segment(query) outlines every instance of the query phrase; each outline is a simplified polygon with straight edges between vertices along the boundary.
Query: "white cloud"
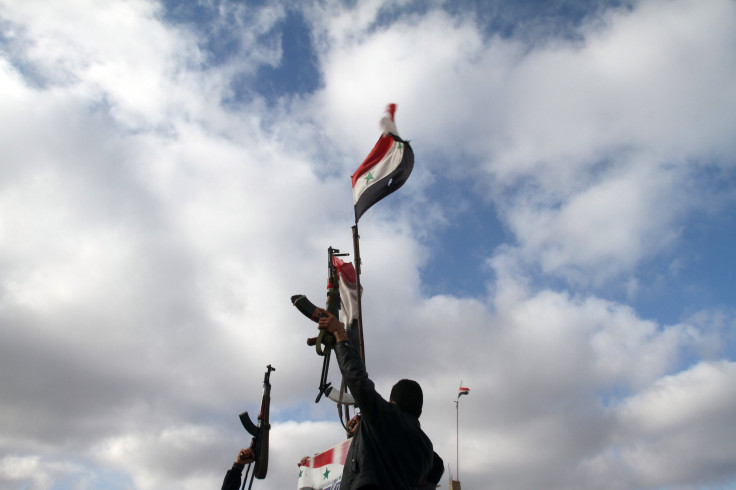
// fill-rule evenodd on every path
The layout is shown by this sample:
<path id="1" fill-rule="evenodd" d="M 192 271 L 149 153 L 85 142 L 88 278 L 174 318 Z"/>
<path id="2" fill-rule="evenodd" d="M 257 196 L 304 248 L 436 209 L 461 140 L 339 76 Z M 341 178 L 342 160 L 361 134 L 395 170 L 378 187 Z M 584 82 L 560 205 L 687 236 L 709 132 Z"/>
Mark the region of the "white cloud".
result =
<path id="1" fill-rule="evenodd" d="M 712 341 L 700 336 L 713 325 L 693 324 L 662 326 L 639 318 L 631 308 L 592 297 L 576 298 L 551 291 L 545 291 L 527 297 L 523 293 L 496 305 L 493 314 L 475 302 L 438 297 L 416 309 L 420 322 L 413 318 L 406 322 L 421 324 L 412 333 L 430 340 L 411 359 L 423 360 L 436 368 L 419 374 L 419 369 L 410 371 L 445 396 L 431 396 L 427 403 L 434 407 L 433 419 L 422 422 L 441 451 L 454 466 L 454 415 L 448 401 L 460 378 L 472 393 L 461 400 L 461 455 L 463 482 L 501 487 L 600 488 L 657 488 L 677 482 L 709 482 L 715 484 L 732 473 L 722 457 L 735 449 L 728 436 L 718 438 L 719 448 L 702 453 L 676 477 L 666 478 L 664 469 L 675 463 L 664 447 L 681 447 L 681 457 L 686 457 L 685 442 L 706 426 L 716 429 L 728 424 L 730 396 L 727 389 L 715 398 L 719 386 L 727 382 L 727 367 L 703 368 L 680 372 L 681 352 Z M 657 478 L 648 476 L 636 456 L 643 450 L 657 467 Z M 400 359 L 401 346 L 392 347 L 385 359 Z M 709 388 L 687 389 L 712 376 Z M 388 372 L 406 370 L 407 366 L 398 361 Z M 719 475 L 708 476 L 707 468 L 719 468 Z M 447 373 L 457 373 L 456 379 L 447 379 Z M 403 340 L 410 350 L 411 340 Z M 448 405 L 438 413 L 438 405 Z M 653 460 L 659 453 L 663 461 Z M 526 471 L 531 464 L 536 472 Z"/>
<path id="2" fill-rule="evenodd" d="M 531 264 L 538 261 L 545 272 L 597 284 L 633 270 L 642 261 L 676 242 L 685 213 L 703 204 L 690 189 L 691 172 L 705 165 L 732 167 L 734 117 L 732 81 L 736 73 L 729 46 L 733 44 L 733 3 L 663 2 L 639 2 L 630 10 L 610 10 L 604 17 L 580 26 L 581 41 L 551 41 L 531 49 L 512 39 L 485 38 L 471 18 L 458 19 L 436 12 L 420 17 L 408 17 L 384 27 L 364 20 L 354 25 L 354 36 L 332 35 L 333 44 L 322 46 L 326 89 L 319 99 L 328 124 L 338 129 L 347 148 L 370 148 L 371 121 L 354 115 L 369 113 L 389 101 L 400 101 L 397 118 L 400 132 L 413 139 L 422 162 L 441 178 L 487 172 L 486 186 Z M 357 13 L 351 10 L 330 18 L 322 27 L 326 33 L 337 31 Z M 457 147 L 480 162 L 480 169 L 457 164 Z M 533 184 L 517 198 L 519 182 Z"/>
<path id="3" fill-rule="evenodd" d="M 52 459 L 46 459 L 36 456 L 11 456 L 0 458 L 0 482 L 13 486 L 8 488 L 28 488 L 32 490 L 39 490 L 51 487 L 61 482 L 76 490 L 94 489 L 98 483 L 94 472 L 78 463 L 67 461 L 60 461 Z"/>
<path id="4" fill-rule="evenodd" d="M 678 484 L 698 485 L 702 482 L 724 483 L 733 475 L 736 450 L 733 445 L 734 435 L 734 419 L 736 394 L 734 378 L 736 371 L 734 363 L 726 361 L 699 363 L 686 371 L 663 378 L 653 385 L 625 402 L 620 411 L 622 458 L 633 470 L 641 485 L 656 487 Z"/>
<path id="5" fill-rule="evenodd" d="M 529 262 L 538 262 L 544 272 L 562 275 L 573 282 L 595 284 L 634 270 L 640 261 L 673 246 L 679 236 L 680 229 L 676 226 L 687 207 L 696 203 L 683 202 L 681 195 L 672 195 L 673 188 L 688 185 L 681 181 L 685 178 L 665 168 L 651 168 L 639 159 L 623 168 L 611 172 L 589 187 L 571 195 L 557 206 L 542 201 L 532 190 L 514 206 L 508 206 L 511 226 L 522 245 L 524 259 Z"/>
<path id="6" fill-rule="evenodd" d="M 233 437 L 207 426 L 190 425 L 167 427 L 152 432 L 138 433 L 129 433 L 103 441 L 95 451 L 96 457 L 112 468 L 120 469 L 131 476 L 136 488 L 146 489 L 171 488 L 200 488 L 204 484 L 213 484 L 212 468 L 217 466 L 220 460 L 226 471 L 227 452 L 223 446 L 223 441 L 234 442 Z M 181 474 L 179 481 L 171 481 L 171 474 Z M 234 445 L 233 456 L 238 452 Z"/>
<path id="7" fill-rule="evenodd" d="M 734 76 L 734 64 L 727 48 L 734 31 L 725 24 L 734 5 L 719 1 L 707 6 L 692 2 L 640 2 L 632 12 L 611 14 L 603 27 L 586 31 L 585 42 L 545 48 L 532 53 L 512 70 L 513 118 L 509 118 L 502 137 L 495 137 L 491 151 L 494 157 L 487 166 L 502 182 L 518 177 L 534 182 L 520 201 L 501 206 L 530 262 L 539 261 L 544 271 L 580 279 L 587 276 L 594 283 L 631 270 L 642 260 L 674 243 L 685 214 L 703 203 L 690 191 L 691 173 L 699 165 L 731 166 L 732 140 L 728 135 L 736 125 L 722 109 L 733 104 L 732 90 L 722 84 Z"/>

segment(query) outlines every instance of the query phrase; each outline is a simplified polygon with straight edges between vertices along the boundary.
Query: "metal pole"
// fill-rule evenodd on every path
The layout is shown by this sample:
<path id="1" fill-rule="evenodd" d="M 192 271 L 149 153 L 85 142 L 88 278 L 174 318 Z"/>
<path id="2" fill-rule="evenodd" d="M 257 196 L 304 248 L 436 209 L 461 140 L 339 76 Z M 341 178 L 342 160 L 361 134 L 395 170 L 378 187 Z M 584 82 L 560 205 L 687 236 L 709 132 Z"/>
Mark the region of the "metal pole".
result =
<path id="1" fill-rule="evenodd" d="M 460 391 L 458 388 L 457 399 L 455 402 L 455 455 L 457 467 L 457 481 L 460 482 Z M 460 380 L 460 389 L 463 385 L 463 380 Z"/>
<path id="2" fill-rule="evenodd" d="M 360 281 L 361 267 L 361 262 L 359 246 L 359 241 L 358 226 L 356 221 L 356 224 L 352 226 L 353 236 L 354 257 L 356 274 L 357 299 L 358 315 L 359 346 L 359 350 L 364 366 L 365 364 L 365 353 L 363 329 L 362 310 L 362 289 Z"/>
<path id="3" fill-rule="evenodd" d="M 456 463 L 457 481 L 460 481 L 459 474 L 459 395 L 458 398 L 455 402 L 456 404 Z"/>

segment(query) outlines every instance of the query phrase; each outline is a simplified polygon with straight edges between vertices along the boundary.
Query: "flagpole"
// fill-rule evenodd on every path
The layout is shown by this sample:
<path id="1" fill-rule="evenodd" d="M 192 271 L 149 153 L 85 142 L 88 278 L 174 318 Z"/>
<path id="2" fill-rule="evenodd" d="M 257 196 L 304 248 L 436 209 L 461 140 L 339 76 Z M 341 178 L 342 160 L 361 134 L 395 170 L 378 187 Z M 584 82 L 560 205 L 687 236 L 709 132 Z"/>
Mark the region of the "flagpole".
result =
<path id="1" fill-rule="evenodd" d="M 363 362 L 365 365 L 365 353 L 363 329 L 362 310 L 362 289 L 360 281 L 361 267 L 361 262 L 359 244 L 358 226 L 357 222 L 352 226 L 353 236 L 354 260 L 355 264 L 356 276 L 357 298 L 358 318 L 359 346 L 360 355 Z"/>
<path id="2" fill-rule="evenodd" d="M 459 425 L 459 399 L 455 401 L 456 407 L 456 461 L 457 481 L 459 481 Z"/>
<path id="3" fill-rule="evenodd" d="M 460 481 L 460 398 L 459 395 L 455 401 L 455 471 L 457 471 L 457 481 Z"/>
<path id="4" fill-rule="evenodd" d="M 456 408 L 456 468 L 457 476 L 456 474 L 457 481 L 460 481 L 459 474 L 459 397 L 459 393 L 456 402 L 455 400 Z M 462 380 L 460 385 L 462 387 Z"/>

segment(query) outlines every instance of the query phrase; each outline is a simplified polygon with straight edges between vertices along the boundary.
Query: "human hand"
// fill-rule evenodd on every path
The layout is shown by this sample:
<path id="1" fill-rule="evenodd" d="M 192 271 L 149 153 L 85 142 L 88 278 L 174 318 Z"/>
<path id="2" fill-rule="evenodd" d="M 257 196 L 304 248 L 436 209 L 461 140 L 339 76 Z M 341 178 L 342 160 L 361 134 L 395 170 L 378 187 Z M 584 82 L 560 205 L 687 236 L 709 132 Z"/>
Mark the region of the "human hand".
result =
<path id="1" fill-rule="evenodd" d="M 357 414 L 347 422 L 346 426 L 348 434 L 351 437 L 355 435 L 356 434 L 361 417 L 360 414 Z"/>
<path id="2" fill-rule="evenodd" d="M 322 308 L 317 308 L 323 315 L 318 322 L 318 329 L 324 330 L 333 335 L 338 342 L 348 339 L 344 326 L 335 316 Z"/>
<path id="3" fill-rule="evenodd" d="M 236 463 L 244 465 L 253 462 L 255 459 L 255 452 L 250 448 L 245 449 L 241 449 L 237 456 Z"/>
<path id="4" fill-rule="evenodd" d="M 309 456 L 304 456 L 297 464 L 297 466 L 300 467 L 305 465 L 309 462 L 310 458 Z"/>

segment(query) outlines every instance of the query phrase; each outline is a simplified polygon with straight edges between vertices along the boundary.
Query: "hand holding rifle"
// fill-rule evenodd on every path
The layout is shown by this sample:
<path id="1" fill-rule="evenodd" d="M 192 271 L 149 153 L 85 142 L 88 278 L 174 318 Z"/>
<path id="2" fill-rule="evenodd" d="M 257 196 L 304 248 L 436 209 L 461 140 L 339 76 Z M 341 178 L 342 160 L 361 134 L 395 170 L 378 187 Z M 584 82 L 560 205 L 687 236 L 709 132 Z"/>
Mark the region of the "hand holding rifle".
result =
<path id="1" fill-rule="evenodd" d="M 347 334 L 343 324 L 331 313 L 326 310 L 321 308 L 317 308 L 322 314 L 318 322 L 318 328 L 332 334 L 337 342 L 348 340 Z"/>
<path id="2" fill-rule="evenodd" d="M 239 460 L 242 454 L 244 459 L 252 453 L 254 456 L 254 469 L 249 488 L 252 486 L 253 478 L 262 479 L 266 477 L 268 466 L 269 442 L 270 420 L 270 393 L 271 389 L 270 378 L 270 373 L 275 370 L 269 363 L 264 377 L 263 388 L 264 386 L 261 408 L 257 418 L 258 425 L 254 424 L 246 411 L 240 414 L 240 420 L 245 429 L 253 436 L 250 449 L 242 450 L 239 456 Z M 248 473 L 246 473 L 242 488 L 244 488 L 248 477 Z"/>
<path id="3" fill-rule="evenodd" d="M 245 449 L 241 449 L 238 454 L 237 458 L 235 462 L 236 465 L 241 465 L 243 469 L 245 465 L 253 462 L 256 458 L 255 454 L 252 448 Z"/>

